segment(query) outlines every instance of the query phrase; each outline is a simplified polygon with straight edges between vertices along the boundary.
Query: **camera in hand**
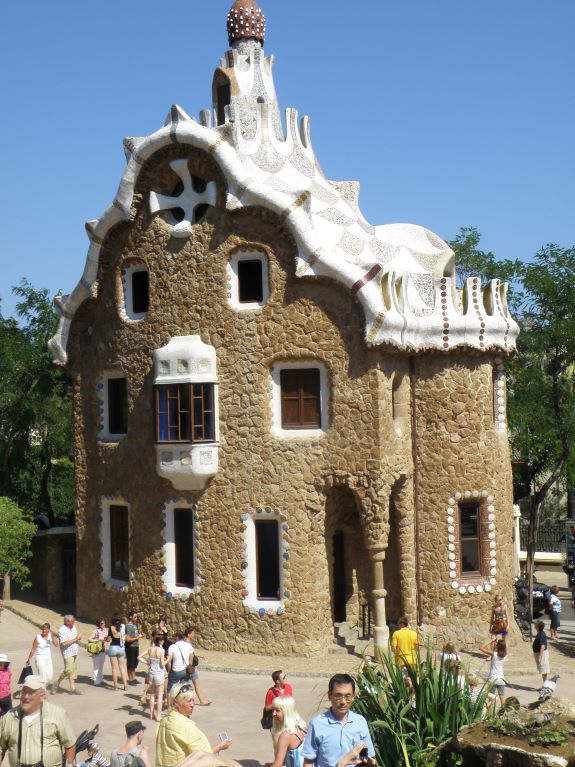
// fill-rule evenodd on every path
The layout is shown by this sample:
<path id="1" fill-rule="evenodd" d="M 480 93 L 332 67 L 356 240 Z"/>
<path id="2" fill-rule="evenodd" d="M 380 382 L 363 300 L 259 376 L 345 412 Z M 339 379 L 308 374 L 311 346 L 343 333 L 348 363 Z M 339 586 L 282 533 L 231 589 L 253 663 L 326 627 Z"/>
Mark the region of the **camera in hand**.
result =
<path id="1" fill-rule="evenodd" d="M 367 760 L 368 758 L 368 748 L 366 747 L 362 748 L 359 753 L 359 758 L 363 760 Z"/>

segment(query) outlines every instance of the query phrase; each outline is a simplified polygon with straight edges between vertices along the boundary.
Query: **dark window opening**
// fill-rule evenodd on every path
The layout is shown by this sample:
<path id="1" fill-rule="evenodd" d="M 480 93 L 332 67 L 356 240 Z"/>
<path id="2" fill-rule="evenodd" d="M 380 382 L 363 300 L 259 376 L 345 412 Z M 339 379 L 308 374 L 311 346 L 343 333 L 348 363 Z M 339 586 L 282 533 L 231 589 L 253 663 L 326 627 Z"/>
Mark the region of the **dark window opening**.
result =
<path id="1" fill-rule="evenodd" d="M 149 306 L 149 276 L 148 271 L 144 270 L 140 271 L 136 271 L 132 273 L 132 307 L 133 313 L 139 314 L 148 312 Z"/>
<path id="2" fill-rule="evenodd" d="M 110 378 L 107 380 L 108 406 L 108 432 L 113 435 L 116 434 L 127 434 L 128 411 L 127 392 L 127 380 L 124 378 Z"/>
<path id="3" fill-rule="evenodd" d="M 109 509 L 110 519 L 110 535 L 111 577 L 118 580 L 129 581 L 129 530 L 128 507 L 117 505 L 111 505 Z"/>
<path id="4" fill-rule="evenodd" d="M 156 442 L 204 442 L 215 441 L 214 384 L 187 384 L 161 385 L 156 387 L 155 393 Z"/>
<path id="5" fill-rule="evenodd" d="M 256 551 L 256 566 L 257 598 L 265 600 L 280 600 L 280 556 L 279 533 L 279 524 L 277 520 L 255 520 Z"/>
<path id="6" fill-rule="evenodd" d="M 208 211 L 210 206 L 204 203 L 201 203 L 194 208 L 194 219 L 193 223 L 198 223 L 204 218 Z"/>
<path id="7" fill-rule="evenodd" d="M 225 107 L 230 105 L 231 101 L 231 86 L 229 82 L 217 87 L 217 119 L 218 125 L 223 125 L 226 119 L 225 112 Z"/>
<path id="8" fill-rule="evenodd" d="M 171 213 L 176 223 L 179 223 L 184 220 L 185 216 L 185 212 L 183 208 L 180 207 L 170 208 L 170 213 Z"/>
<path id="9" fill-rule="evenodd" d="M 462 574 L 469 573 L 481 574 L 480 517 L 480 507 L 478 503 L 471 503 L 467 504 L 460 504 L 459 508 L 460 522 L 460 536 L 461 570 Z"/>
<path id="10" fill-rule="evenodd" d="M 193 588 L 195 584 L 194 571 L 194 558 L 193 551 L 194 547 L 193 528 L 193 511 L 188 508 L 174 508 L 174 530 L 175 552 L 176 569 L 175 576 L 177 586 Z"/>
<path id="11" fill-rule="evenodd" d="M 261 260 L 240 260 L 237 265 L 238 281 L 239 291 L 238 289 L 240 303 L 251 303 L 255 302 L 259 303 L 263 301 L 263 266 Z"/>
<path id="12" fill-rule="evenodd" d="M 207 181 L 201 178 L 192 175 L 192 184 L 193 188 L 196 193 L 200 194 L 206 191 L 207 185 Z"/>
<path id="13" fill-rule="evenodd" d="M 320 371 L 316 368 L 309 368 L 305 369 L 285 369 L 280 372 L 282 428 L 290 429 L 313 428 L 321 428 L 320 391 Z"/>

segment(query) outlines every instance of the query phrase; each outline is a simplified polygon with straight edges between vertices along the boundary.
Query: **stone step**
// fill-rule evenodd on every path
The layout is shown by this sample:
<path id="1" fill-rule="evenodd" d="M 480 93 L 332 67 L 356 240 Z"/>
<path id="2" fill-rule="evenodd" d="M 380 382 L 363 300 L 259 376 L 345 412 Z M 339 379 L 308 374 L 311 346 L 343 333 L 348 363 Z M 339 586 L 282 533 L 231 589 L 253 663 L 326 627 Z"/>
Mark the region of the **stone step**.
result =
<path id="1" fill-rule="evenodd" d="M 374 648 L 372 638 L 360 638 L 358 625 L 353 626 L 347 622 L 339 622 L 334 624 L 334 630 L 336 646 L 341 648 L 344 652 L 361 657 L 365 654 L 373 654 Z"/>

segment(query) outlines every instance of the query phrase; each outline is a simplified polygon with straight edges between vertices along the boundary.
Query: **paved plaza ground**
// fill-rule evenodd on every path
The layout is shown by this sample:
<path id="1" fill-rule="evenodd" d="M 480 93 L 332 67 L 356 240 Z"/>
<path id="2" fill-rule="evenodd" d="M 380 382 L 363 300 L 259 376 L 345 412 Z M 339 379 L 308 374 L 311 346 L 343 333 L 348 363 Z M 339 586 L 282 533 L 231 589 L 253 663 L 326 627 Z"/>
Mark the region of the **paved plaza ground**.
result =
<path id="1" fill-rule="evenodd" d="M 355 656 L 327 654 L 320 658 L 284 658 L 214 652 L 206 652 L 207 660 L 200 668 L 204 695 L 213 702 L 209 707 L 196 707 L 193 718 L 212 742 L 216 742 L 220 731 L 225 729 L 234 742 L 228 756 L 242 761 L 253 760 L 261 764 L 272 761 L 273 753 L 270 735 L 261 729 L 259 722 L 266 690 L 271 684 L 270 674 L 274 669 L 283 668 L 288 674 L 300 714 L 307 720 L 326 705 L 327 678 L 337 671 L 354 671 L 362 661 Z M 147 724 L 146 742 L 154 752 L 155 723 L 150 722 L 137 702 L 143 686 L 129 687 L 128 692 L 93 687 L 90 683 L 91 660 L 85 650 L 81 648 L 79 662 L 79 688 L 83 695 L 73 696 L 65 691 L 49 698 L 66 709 L 77 732 L 99 723 L 100 729 L 98 740 L 105 754 L 123 742 L 125 722 L 139 717 Z M 0 625 L 0 651 L 8 654 L 16 678 L 27 657 L 37 626 L 47 619 L 55 629 L 61 625 L 61 614 L 42 606 L 16 600 L 6 604 Z M 575 701 L 575 616 L 564 591 L 562 627 L 559 641 L 551 644 L 552 673 L 561 673 L 557 694 Z M 513 649 L 507 664 L 506 675 L 510 684 L 509 692 L 525 703 L 535 700 L 541 677 L 533 673 L 534 665 L 529 642 L 523 642 Z M 485 677 L 487 671 L 487 662 L 474 653 L 465 656 L 465 662 Z M 80 623 L 77 628 L 85 639 L 93 626 Z M 54 653 L 56 675 L 63 665 L 57 649 Z M 106 675 L 110 680 L 110 668 L 107 660 Z M 137 676 L 143 682 L 143 669 Z"/>

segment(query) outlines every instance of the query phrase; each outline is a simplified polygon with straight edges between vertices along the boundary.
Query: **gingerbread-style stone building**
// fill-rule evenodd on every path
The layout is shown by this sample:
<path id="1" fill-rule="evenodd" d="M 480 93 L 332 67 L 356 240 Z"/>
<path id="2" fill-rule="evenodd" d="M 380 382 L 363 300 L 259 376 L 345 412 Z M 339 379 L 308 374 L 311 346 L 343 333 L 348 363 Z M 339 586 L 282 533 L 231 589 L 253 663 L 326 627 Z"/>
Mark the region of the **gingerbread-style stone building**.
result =
<path id="1" fill-rule="evenodd" d="M 265 20 L 255 0 L 237 0 L 228 16 L 229 48 L 214 73 L 211 108 L 194 119 L 174 105 L 163 127 L 148 137 L 125 139 L 127 166 L 114 201 L 99 220 L 86 224 L 90 245 L 83 277 L 71 295 L 58 298 L 62 322 L 50 344 L 57 362 L 68 365 L 73 376 L 77 486 L 77 612 L 89 618 L 134 605 L 151 624 L 163 612 L 176 624 L 195 623 L 204 647 L 241 651 L 314 654 L 325 651 L 334 638 L 334 623 L 369 623 L 377 644 L 386 643 L 389 624 L 404 613 L 429 636 L 463 645 L 484 637 L 494 590 L 510 598 L 512 559 L 512 490 L 505 415 L 504 359 L 513 351 L 518 328 L 508 314 L 504 285 L 472 278 L 457 291 L 453 255 L 446 243 L 426 229 L 410 225 L 370 225 L 359 210 L 357 183 L 326 180 L 311 145 L 309 121 L 288 108 L 283 123 L 275 93 L 271 58 L 264 55 Z"/>

